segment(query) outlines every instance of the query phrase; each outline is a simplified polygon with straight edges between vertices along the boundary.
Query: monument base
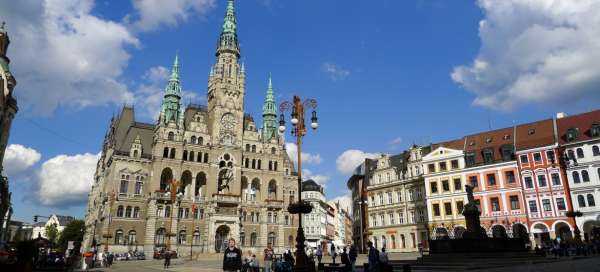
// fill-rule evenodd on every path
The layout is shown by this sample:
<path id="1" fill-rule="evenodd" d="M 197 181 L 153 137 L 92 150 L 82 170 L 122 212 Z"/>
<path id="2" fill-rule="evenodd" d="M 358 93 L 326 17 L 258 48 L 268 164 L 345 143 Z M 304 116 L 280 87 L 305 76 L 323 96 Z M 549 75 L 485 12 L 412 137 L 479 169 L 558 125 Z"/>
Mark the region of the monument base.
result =
<path id="1" fill-rule="evenodd" d="M 450 253 L 472 253 L 495 252 L 523 252 L 528 250 L 524 239 L 516 238 L 489 238 L 485 239 L 456 239 L 434 240 L 429 240 L 429 254 Z"/>

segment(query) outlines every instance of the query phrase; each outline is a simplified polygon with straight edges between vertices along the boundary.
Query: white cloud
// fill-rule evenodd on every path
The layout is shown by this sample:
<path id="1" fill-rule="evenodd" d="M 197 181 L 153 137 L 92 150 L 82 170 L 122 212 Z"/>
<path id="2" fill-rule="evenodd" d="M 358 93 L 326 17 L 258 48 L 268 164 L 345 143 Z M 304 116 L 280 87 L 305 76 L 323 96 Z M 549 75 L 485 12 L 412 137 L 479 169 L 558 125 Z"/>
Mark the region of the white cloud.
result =
<path id="1" fill-rule="evenodd" d="M 399 147 L 402 143 L 402 139 L 400 136 L 389 141 L 387 144 L 390 149 L 395 149 Z"/>
<path id="2" fill-rule="evenodd" d="M 16 144 L 12 144 L 7 147 L 5 151 L 4 160 L 3 164 L 6 175 L 9 177 L 16 175 L 25 171 L 31 168 L 34 164 L 40 160 L 41 156 L 39 152 L 32 148 L 26 147 L 22 145 Z"/>
<path id="3" fill-rule="evenodd" d="M 301 152 L 301 159 L 303 163 L 311 164 L 315 164 L 316 165 L 321 163 L 321 158 L 320 154 L 313 154 L 309 153 Z M 298 154 L 297 145 L 293 143 L 286 143 L 285 146 L 286 146 L 286 150 L 291 160 L 295 163 L 297 163 L 297 156 Z"/>
<path id="4" fill-rule="evenodd" d="M 134 16 L 138 17 L 138 20 L 132 23 L 134 29 L 142 31 L 147 31 L 155 29 L 162 25 L 175 26 L 181 21 L 185 21 L 191 16 L 195 14 L 204 14 L 213 8 L 216 0 L 171 0 L 167 1 L 163 0 L 133 0 L 133 5 L 135 12 Z M 126 20 L 130 20 L 130 15 Z"/>
<path id="5" fill-rule="evenodd" d="M 330 177 L 325 175 L 314 174 L 311 170 L 307 169 L 303 169 L 302 172 L 302 178 L 303 180 L 307 180 L 311 179 L 313 180 L 322 186 L 326 186 L 326 185 L 330 179 Z"/>
<path id="6" fill-rule="evenodd" d="M 338 196 L 330 200 L 329 202 L 339 202 L 341 208 L 347 211 L 351 214 L 353 213 L 352 206 L 353 208 L 351 194 L 349 193 L 347 194 L 342 196 Z"/>
<path id="7" fill-rule="evenodd" d="M 322 66 L 322 70 L 329 75 L 331 79 L 335 81 L 344 79 L 350 75 L 350 71 L 341 67 L 340 66 L 333 63 L 328 62 L 324 62 Z"/>
<path id="8" fill-rule="evenodd" d="M 170 75 L 170 73 L 169 69 L 163 66 L 157 66 L 149 68 L 144 75 L 144 79 L 148 80 L 151 83 L 161 83 L 167 81 Z"/>
<path id="9" fill-rule="evenodd" d="M 484 13 L 484 18 L 479 25 L 479 35 L 481 39 L 480 52 L 472 64 L 455 67 L 451 75 L 452 79 L 477 96 L 473 104 L 501 110 L 508 110 L 524 104 L 555 104 L 567 101 L 577 102 L 587 99 L 600 99 L 600 70 L 597 65 L 600 61 L 600 1 L 594 0 L 567 1 L 533 0 L 524 1 L 519 0 L 478 0 L 479 5 Z"/>
<path id="10" fill-rule="evenodd" d="M 341 174 L 348 175 L 352 173 L 361 163 L 363 163 L 366 158 L 375 158 L 381 154 L 375 153 L 370 153 L 364 152 L 360 150 L 351 149 L 343 152 L 336 160 L 336 165 L 337 169 Z"/>
<path id="11" fill-rule="evenodd" d="M 9 52 L 11 59 L 11 67 L 19 83 L 16 94 L 22 104 L 39 114 L 50 114 L 58 105 L 79 108 L 94 105 L 101 105 L 109 103 L 119 104 L 132 101 L 133 96 L 128 90 L 126 85 L 119 79 L 130 57 L 125 47 L 139 45 L 138 40 L 121 24 L 98 17 L 91 14 L 94 4 L 93 0 L 22 0 L 18 1 L 3 1 L 0 17 L 7 21 L 7 27 L 11 40 Z"/>
<path id="12" fill-rule="evenodd" d="M 92 154 L 86 153 L 71 156 L 67 155 L 59 155 L 48 160 L 43 163 L 38 174 L 39 184 L 39 195 L 41 204 L 45 206 L 57 206 L 75 204 L 82 204 L 84 203 L 94 181 L 94 173 L 99 156 L 99 154 Z"/>

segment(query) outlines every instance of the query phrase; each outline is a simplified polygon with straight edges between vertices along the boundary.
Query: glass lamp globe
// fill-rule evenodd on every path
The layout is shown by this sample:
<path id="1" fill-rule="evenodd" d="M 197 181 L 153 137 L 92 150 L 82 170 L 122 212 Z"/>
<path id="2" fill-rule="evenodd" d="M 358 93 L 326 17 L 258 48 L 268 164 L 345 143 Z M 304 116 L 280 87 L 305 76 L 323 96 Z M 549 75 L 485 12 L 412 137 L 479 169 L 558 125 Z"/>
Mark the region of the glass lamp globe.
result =
<path id="1" fill-rule="evenodd" d="M 312 124 L 311 122 L 311 127 L 314 129 L 318 128 L 318 123 L 317 122 L 313 122 Z"/>
<path id="2" fill-rule="evenodd" d="M 295 125 L 300 121 L 298 119 L 294 117 L 294 118 L 291 119 L 291 123 Z"/>
<path id="3" fill-rule="evenodd" d="M 286 127 L 284 126 L 279 126 L 279 130 L 282 134 L 286 129 Z"/>

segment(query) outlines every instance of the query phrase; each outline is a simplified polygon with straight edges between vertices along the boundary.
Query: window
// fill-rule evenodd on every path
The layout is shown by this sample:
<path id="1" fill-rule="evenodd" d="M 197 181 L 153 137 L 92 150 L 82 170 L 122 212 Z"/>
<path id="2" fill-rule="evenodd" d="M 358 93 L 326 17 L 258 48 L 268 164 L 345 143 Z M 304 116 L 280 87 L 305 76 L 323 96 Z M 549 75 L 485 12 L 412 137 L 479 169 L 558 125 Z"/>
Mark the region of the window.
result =
<path id="1" fill-rule="evenodd" d="M 532 135 L 535 134 L 535 129 L 529 129 L 528 131 L 528 135 Z"/>
<path id="2" fill-rule="evenodd" d="M 547 151 L 547 153 L 546 153 L 548 161 L 552 162 L 553 164 L 555 161 L 555 155 L 554 151 L 550 150 L 551 151 Z"/>
<path id="3" fill-rule="evenodd" d="M 400 191 L 398 191 L 396 192 L 397 196 L 397 200 L 398 202 L 402 202 L 402 192 Z"/>
<path id="4" fill-rule="evenodd" d="M 582 148 L 577 148 L 576 150 L 577 158 L 584 158 L 584 153 Z"/>
<path id="5" fill-rule="evenodd" d="M 533 154 L 534 162 L 537 163 L 541 163 L 542 161 L 541 153 L 535 153 Z"/>
<path id="6" fill-rule="evenodd" d="M 384 203 L 383 195 L 381 192 L 378 196 L 379 200 L 379 205 L 383 205 Z"/>
<path id="7" fill-rule="evenodd" d="M 121 177 L 120 186 L 120 190 L 119 192 L 124 194 L 127 193 L 128 189 L 128 183 L 129 175 L 122 175 Z"/>
<path id="8" fill-rule="evenodd" d="M 138 195 L 142 194 L 143 182 L 143 177 L 139 177 L 139 175 L 136 179 L 136 181 L 134 193 L 137 195 Z"/>
<path id="9" fill-rule="evenodd" d="M 392 204 L 393 201 L 392 192 L 387 192 L 388 204 Z"/>
<path id="10" fill-rule="evenodd" d="M 119 217 L 123 217 L 124 209 L 124 207 L 122 206 L 118 206 L 116 216 Z"/>
<path id="11" fill-rule="evenodd" d="M 595 144 L 592 148 L 593 156 L 600 156 L 600 148 L 596 145 Z"/>
<path id="12" fill-rule="evenodd" d="M 121 245 L 124 244 L 125 240 L 124 242 L 123 231 L 121 230 L 117 230 L 115 234 L 115 244 Z"/>
<path id="13" fill-rule="evenodd" d="M 526 189 L 532 189 L 533 187 L 533 182 L 532 177 L 528 176 L 526 177 L 524 177 L 524 184 Z"/>
<path id="14" fill-rule="evenodd" d="M 492 149 L 484 149 L 482 152 L 483 157 L 484 161 L 486 164 L 493 163 L 494 161 L 494 153 Z"/>
<path id="15" fill-rule="evenodd" d="M 173 132 L 169 132 L 168 135 L 168 140 L 173 141 L 174 139 L 174 133 Z"/>
<path id="16" fill-rule="evenodd" d="M 277 148 L 273 147 L 271 149 L 271 154 L 276 154 L 276 149 Z"/>
<path id="17" fill-rule="evenodd" d="M 475 153 L 471 152 L 467 152 L 465 156 L 465 163 L 467 167 L 470 167 L 475 165 Z"/>
<path id="18" fill-rule="evenodd" d="M 560 178 L 559 174 L 557 173 L 551 173 L 552 184 L 555 186 L 559 186 L 561 185 Z"/>
<path id="19" fill-rule="evenodd" d="M 431 193 L 437 193 L 438 191 L 437 182 L 432 182 L 430 183 Z"/>
<path id="20" fill-rule="evenodd" d="M 496 197 L 492 198 L 491 199 L 492 211 L 497 212 L 495 211 L 500 211 L 500 208 L 499 199 Z"/>
<path id="21" fill-rule="evenodd" d="M 395 223 L 395 219 L 393 213 L 389 213 L 388 215 L 390 223 L 390 225 L 394 225 Z"/>
<path id="22" fill-rule="evenodd" d="M 429 172 L 431 173 L 435 172 L 435 164 L 429 164 L 428 167 Z"/>
<path id="23" fill-rule="evenodd" d="M 579 207 L 586 207 L 586 204 L 585 199 L 583 195 L 578 195 L 578 198 L 577 196 Z"/>
<path id="24" fill-rule="evenodd" d="M 168 158 L 169 156 L 169 148 L 167 147 L 165 147 L 163 151 L 163 158 Z"/>
<path id="25" fill-rule="evenodd" d="M 457 160 L 452 160 L 451 163 L 451 167 L 452 169 L 456 169 L 459 168 L 459 161 Z"/>
<path id="26" fill-rule="evenodd" d="M 548 212 L 552 211 L 551 204 L 550 205 L 550 200 L 548 199 L 543 199 L 542 202 L 544 211 L 547 212 Z"/>
<path id="27" fill-rule="evenodd" d="M 478 183 L 477 176 L 473 176 L 469 177 L 469 182 L 471 187 L 476 188 L 478 187 Z"/>
<path id="28" fill-rule="evenodd" d="M 458 191 L 462 189 L 461 179 L 460 178 L 456 178 L 452 181 L 454 182 L 454 187 L 455 191 Z"/>
<path id="29" fill-rule="evenodd" d="M 588 194 L 587 197 L 588 205 L 589 207 L 593 207 L 595 206 L 595 202 L 594 197 L 592 194 Z"/>
<path id="30" fill-rule="evenodd" d="M 449 181 L 447 180 L 443 180 L 442 183 L 443 191 L 446 192 L 450 190 L 449 185 Z"/>
<path id="31" fill-rule="evenodd" d="M 501 152 L 503 161 L 510 161 L 514 159 L 514 147 L 511 145 L 503 145 L 501 148 Z"/>
<path id="32" fill-rule="evenodd" d="M 534 200 L 530 200 L 529 202 L 529 206 L 530 212 L 538 212 L 537 205 L 536 201 Z"/>
<path id="33" fill-rule="evenodd" d="M 463 201 L 457 201 L 456 204 L 457 211 L 459 214 L 463 214 L 462 213 L 464 206 Z"/>
<path id="34" fill-rule="evenodd" d="M 520 208 L 518 196 L 514 195 L 516 196 L 510 196 L 511 210 L 518 210 Z"/>
<path id="35" fill-rule="evenodd" d="M 433 212 L 434 216 L 440 216 L 440 208 L 439 204 L 433 204 Z"/>
<path id="36" fill-rule="evenodd" d="M 566 210 L 566 206 L 565 203 L 564 198 L 557 198 L 556 201 L 557 206 L 558 210 Z"/>
<path id="37" fill-rule="evenodd" d="M 251 247 L 255 247 L 257 243 L 257 234 L 258 233 L 254 232 L 252 234 L 251 232 L 250 241 L 250 245 Z"/>
<path id="38" fill-rule="evenodd" d="M 383 226 L 385 223 L 385 218 L 384 214 L 380 214 L 378 224 L 379 226 Z"/>
<path id="39" fill-rule="evenodd" d="M 399 212 L 398 215 L 398 220 L 399 224 L 404 224 L 404 214 L 403 212 Z"/>
<path id="40" fill-rule="evenodd" d="M 425 222 L 425 213 L 424 209 L 418 209 L 417 211 L 418 215 L 418 219 L 419 221 L 417 222 Z"/>
<path id="41" fill-rule="evenodd" d="M 136 233 L 136 231 L 135 230 L 131 230 L 130 232 L 129 230 L 128 240 L 128 244 L 132 245 L 137 244 Z"/>
<path id="42" fill-rule="evenodd" d="M 515 176 L 514 171 L 509 171 L 505 172 L 505 175 L 507 183 L 511 184 L 515 183 Z"/>
<path id="43" fill-rule="evenodd" d="M 568 150 L 567 152 L 567 156 L 569 160 L 573 160 L 577 159 L 575 157 L 575 152 L 572 150 Z"/>
<path id="44" fill-rule="evenodd" d="M 521 163 L 523 164 L 527 164 L 528 162 L 528 156 L 526 155 L 521 155 L 520 158 Z"/>
<path id="45" fill-rule="evenodd" d="M 590 130 L 590 134 L 592 137 L 596 137 L 600 136 L 600 124 L 593 124 Z"/>
<path id="46" fill-rule="evenodd" d="M 569 128 L 566 133 L 566 137 L 567 141 L 571 142 L 572 141 L 576 140 L 578 136 L 578 130 L 575 128 Z"/>
<path id="47" fill-rule="evenodd" d="M 542 174 L 537 176 L 538 180 L 539 187 L 545 187 L 547 186 L 547 182 L 545 174 Z"/>
<path id="48" fill-rule="evenodd" d="M 445 216 L 446 215 L 452 215 L 452 206 L 450 202 L 446 203 L 444 203 Z"/>
<path id="49" fill-rule="evenodd" d="M 575 183 L 579 183 L 581 182 L 579 172 L 575 171 L 572 172 L 573 182 Z"/>
<path id="50" fill-rule="evenodd" d="M 439 165 L 440 171 L 446 171 L 447 169 L 447 167 L 446 162 L 440 162 Z"/>
<path id="51" fill-rule="evenodd" d="M 589 182 L 590 180 L 589 175 L 587 170 L 582 170 L 581 175 L 583 182 Z"/>
<path id="52" fill-rule="evenodd" d="M 133 217 L 135 218 L 139 218 L 140 216 L 140 209 L 139 207 L 135 207 L 133 211 Z"/>
<path id="53" fill-rule="evenodd" d="M 131 206 L 127 206 L 125 212 L 125 217 L 126 217 L 130 218 L 132 215 L 132 208 Z"/>
<path id="54" fill-rule="evenodd" d="M 203 145 L 203 137 L 198 137 L 197 142 L 198 145 Z"/>
<path id="55" fill-rule="evenodd" d="M 494 186 L 496 185 L 496 181 L 495 174 L 487 174 L 487 179 L 489 187 L 490 186 Z"/>
<path id="56" fill-rule="evenodd" d="M 185 230 L 181 230 L 179 233 L 178 238 L 178 244 L 181 245 L 185 245 L 186 243 L 186 232 Z"/>
<path id="57" fill-rule="evenodd" d="M 195 144 L 196 144 L 196 136 L 191 136 L 190 143 Z"/>

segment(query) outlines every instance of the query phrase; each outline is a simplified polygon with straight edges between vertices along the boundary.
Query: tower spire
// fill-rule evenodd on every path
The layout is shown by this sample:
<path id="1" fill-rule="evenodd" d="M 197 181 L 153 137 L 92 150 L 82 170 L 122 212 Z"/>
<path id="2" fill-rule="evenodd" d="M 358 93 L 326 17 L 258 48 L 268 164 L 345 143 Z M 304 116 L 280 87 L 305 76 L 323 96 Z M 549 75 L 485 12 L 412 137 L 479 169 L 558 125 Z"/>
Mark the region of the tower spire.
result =
<path id="1" fill-rule="evenodd" d="M 224 52 L 230 52 L 236 54 L 239 58 L 240 54 L 239 43 L 237 35 L 237 22 L 235 14 L 235 9 L 234 0 L 228 0 L 227 8 L 222 29 L 219 40 L 217 51 L 217 56 Z"/>
<path id="2" fill-rule="evenodd" d="M 263 135 L 263 139 L 269 139 L 277 135 L 277 128 L 276 119 L 277 117 L 275 100 L 273 92 L 272 79 L 271 75 L 269 75 L 268 85 L 266 97 L 264 102 L 262 115 L 263 119 L 263 130 L 262 128 Z"/>
<path id="3" fill-rule="evenodd" d="M 173 121 L 177 126 L 181 126 L 182 116 L 180 99 L 181 101 L 181 88 L 179 72 L 179 62 L 178 53 L 176 53 L 169 81 L 165 89 L 164 98 L 162 104 L 161 114 L 159 118 L 161 123 L 165 125 Z"/>

